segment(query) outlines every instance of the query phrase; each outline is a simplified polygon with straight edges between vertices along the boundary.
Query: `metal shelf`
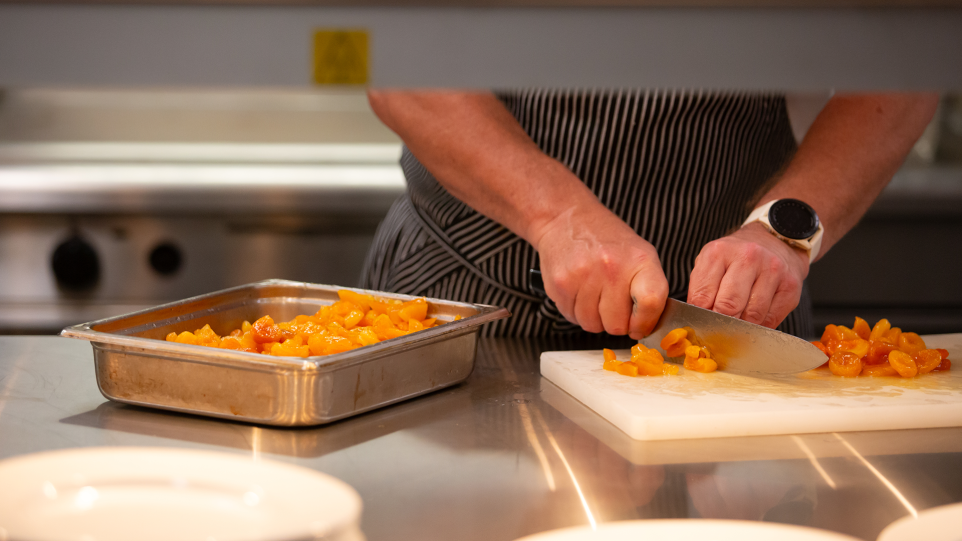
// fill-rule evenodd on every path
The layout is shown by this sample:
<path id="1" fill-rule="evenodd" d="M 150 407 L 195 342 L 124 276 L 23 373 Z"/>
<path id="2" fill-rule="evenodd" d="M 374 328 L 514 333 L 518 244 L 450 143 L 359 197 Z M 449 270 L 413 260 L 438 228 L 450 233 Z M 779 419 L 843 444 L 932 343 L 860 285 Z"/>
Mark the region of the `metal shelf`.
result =
<path id="1" fill-rule="evenodd" d="M 342 7 L 291 5 L 64 5 L 0 4 L 0 86 L 75 85 L 311 87 L 311 38 L 317 28 L 365 28 L 371 35 L 371 82 L 377 86 L 505 87 L 531 86 L 574 87 L 684 87 L 809 89 L 962 89 L 962 10 L 955 8 L 833 8 L 713 7 L 708 8 L 582 7 L 526 8 L 495 7 Z"/>

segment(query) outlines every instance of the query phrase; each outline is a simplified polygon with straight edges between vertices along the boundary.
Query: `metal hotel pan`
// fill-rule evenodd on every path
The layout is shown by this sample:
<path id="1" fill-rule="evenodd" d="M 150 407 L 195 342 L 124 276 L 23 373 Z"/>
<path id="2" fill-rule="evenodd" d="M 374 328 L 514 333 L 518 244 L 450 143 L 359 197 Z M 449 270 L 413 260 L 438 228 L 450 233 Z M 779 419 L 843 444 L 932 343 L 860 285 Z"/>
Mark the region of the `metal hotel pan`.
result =
<path id="1" fill-rule="evenodd" d="M 92 342 L 98 386 L 105 398 L 124 403 L 280 426 L 316 425 L 330 422 L 450 386 L 467 379 L 473 368 L 480 325 L 511 315 L 504 308 L 431 299 L 429 315 L 447 323 L 415 333 L 343 353 L 305 358 L 279 357 L 168 342 L 164 339 L 169 332 L 193 331 L 208 323 L 220 335 L 269 313 L 276 321 L 288 321 L 300 314 L 314 314 L 320 307 L 337 301 L 340 287 L 279 280 L 267 280 L 183 300 L 146 310 L 65 328 L 61 335 Z M 385 298 L 411 300 L 411 296 L 353 289 Z"/>

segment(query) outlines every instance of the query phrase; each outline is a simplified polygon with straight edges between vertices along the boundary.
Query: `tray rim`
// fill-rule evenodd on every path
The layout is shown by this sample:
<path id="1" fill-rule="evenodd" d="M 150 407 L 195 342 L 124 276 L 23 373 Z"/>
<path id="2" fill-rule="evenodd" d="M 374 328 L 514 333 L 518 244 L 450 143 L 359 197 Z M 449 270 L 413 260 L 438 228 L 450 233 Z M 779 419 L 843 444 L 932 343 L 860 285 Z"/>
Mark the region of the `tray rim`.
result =
<path id="1" fill-rule="evenodd" d="M 196 345 L 181 344 L 157 339 L 129 336 L 94 330 L 93 327 L 169 309 L 221 295 L 265 287 L 296 287 L 307 289 L 338 291 L 342 289 L 391 299 L 410 300 L 422 297 L 418 296 L 358 288 L 279 279 L 267 279 L 211 292 L 132 312 L 66 327 L 59 334 L 64 337 L 86 340 L 96 347 L 105 345 L 142 350 L 147 355 L 165 357 L 184 362 L 224 365 L 274 371 L 315 371 L 346 367 L 417 347 L 423 343 L 439 341 L 448 335 L 458 336 L 470 332 L 477 332 L 482 324 L 511 316 L 510 312 L 502 307 L 423 297 L 430 303 L 476 309 L 477 314 L 412 334 L 332 355 L 300 357 L 277 357 L 256 353 L 235 351 Z"/>

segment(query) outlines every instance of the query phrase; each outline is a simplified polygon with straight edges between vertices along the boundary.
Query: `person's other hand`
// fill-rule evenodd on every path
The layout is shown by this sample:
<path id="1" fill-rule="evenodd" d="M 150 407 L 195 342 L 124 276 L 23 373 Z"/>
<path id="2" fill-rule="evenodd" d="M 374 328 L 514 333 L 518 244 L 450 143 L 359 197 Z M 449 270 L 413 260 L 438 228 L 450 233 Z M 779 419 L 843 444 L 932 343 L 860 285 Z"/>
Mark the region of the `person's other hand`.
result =
<path id="1" fill-rule="evenodd" d="M 668 291 L 668 285 L 655 248 L 615 215 L 600 205 L 589 205 L 566 210 L 543 228 L 535 246 L 539 254 L 546 292 L 566 319 L 593 333 L 605 331 L 613 335 L 629 335 L 637 340 L 650 333 L 664 309 Z"/>
<path id="2" fill-rule="evenodd" d="M 705 245 L 697 257 L 691 274 L 687 303 L 774 329 L 798 305 L 803 281 L 809 270 L 808 256 L 805 252 L 791 247 L 773 235 L 760 224 L 754 223 L 743 227 L 734 233 Z"/>
<path id="3" fill-rule="evenodd" d="M 686 473 L 686 483 L 691 501 L 702 519 L 759 520 L 786 495 L 792 485 L 775 475 L 768 476 L 755 474 L 739 463 L 720 464 L 713 473 L 691 472 Z"/>

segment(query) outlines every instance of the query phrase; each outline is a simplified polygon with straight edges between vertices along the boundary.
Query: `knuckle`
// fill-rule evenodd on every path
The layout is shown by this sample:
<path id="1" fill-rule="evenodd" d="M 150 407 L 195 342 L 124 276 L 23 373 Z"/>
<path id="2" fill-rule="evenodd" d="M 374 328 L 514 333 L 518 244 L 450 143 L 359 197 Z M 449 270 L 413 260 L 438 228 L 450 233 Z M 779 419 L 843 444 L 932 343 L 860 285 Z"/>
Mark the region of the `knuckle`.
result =
<path id="1" fill-rule="evenodd" d="M 763 322 L 768 314 L 767 312 L 762 312 L 756 308 L 749 307 L 743 312 L 742 316 L 744 320 L 750 322 L 759 324 Z"/>
<path id="2" fill-rule="evenodd" d="M 780 322 L 776 315 L 772 313 L 768 313 L 760 325 L 771 328 L 775 328 Z"/>
<path id="3" fill-rule="evenodd" d="M 566 293 L 570 292 L 572 289 L 572 285 L 578 282 L 569 272 L 565 271 L 566 272 L 560 272 L 554 275 L 553 280 L 555 287 L 560 291 Z"/>
<path id="4" fill-rule="evenodd" d="M 752 262 L 756 262 L 760 260 L 762 256 L 762 249 L 759 245 L 752 243 L 747 243 L 742 247 L 741 252 L 742 258 L 748 261 Z"/>
<path id="5" fill-rule="evenodd" d="M 582 329 L 588 332 L 593 333 L 601 333 L 604 329 L 603 325 L 599 322 L 595 321 L 585 322 L 581 323 Z"/>
<path id="6" fill-rule="evenodd" d="M 690 303 L 702 307 L 709 307 L 714 299 L 711 294 L 706 290 L 701 287 L 690 292 L 689 299 Z"/>
<path id="7" fill-rule="evenodd" d="M 609 259 L 602 262 L 600 269 L 604 278 L 607 282 L 614 282 L 623 276 L 623 267 L 620 262 L 613 259 Z"/>
<path id="8" fill-rule="evenodd" d="M 784 262 L 780 259 L 776 257 L 772 257 L 768 262 L 767 267 L 768 272 L 777 275 L 783 274 L 787 267 Z"/>
<path id="9" fill-rule="evenodd" d="M 738 302 L 731 298 L 727 297 L 719 297 L 715 299 L 713 309 L 718 312 L 726 315 L 735 316 L 741 312 L 742 308 Z"/>
<path id="10" fill-rule="evenodd" d="M 788 276 L 782 281 L 784 291 L 791 292 L 793 295 L 801 292 L 802 286 L 802 281 L 794 276 Z"/>
<path id="11" fill-rule="evenodd" d="M 625 321 L 625 323 L 618 323 L 610 324 L 605 327 L 605 331 L 609 334 L 616 336 L 620 336 L 624 335 L 628 333 L 628 325 Z"/>
<path id="12" fill-rule="evenodd" d="M 706 244 L 700 252 L 697 258 L 712 258 L 722 249 L 722 245 L 720 240 L 716 240 Z"/>
<path id="13" fill-rule="evenodd" d="M 639 313 L 649 313 L 660 310 L 664 303 L 664 299 L 660 295 L 648 294 L 636 299 L 635 304 Z"/>

